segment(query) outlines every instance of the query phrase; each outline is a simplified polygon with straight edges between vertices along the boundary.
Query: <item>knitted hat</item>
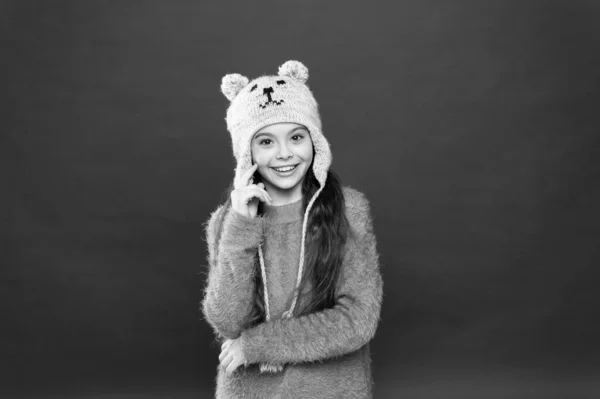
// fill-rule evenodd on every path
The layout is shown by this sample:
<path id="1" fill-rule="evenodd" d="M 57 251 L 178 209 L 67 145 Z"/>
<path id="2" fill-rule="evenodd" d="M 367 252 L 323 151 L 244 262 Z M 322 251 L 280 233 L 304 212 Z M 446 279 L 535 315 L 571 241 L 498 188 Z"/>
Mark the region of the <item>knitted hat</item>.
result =
<path id="1" fill-rule="evenodd" d="M 308 68 L 298 61 L 286 61 L 279 69 L 278 76 L 262 76 L 249 82 L 248 78 L 239 74 L 229 74 L 223 77 L 221 88 L 224 95 L 231 101 L 226 117 L 227 127 L 231 135 L 234 155 L 237 161 L 235 173 L 236 182 L 252 165 L 250 146 L 251 140 L 254 134 L 263 127 L 277 123 L 296 123 L 304 125 L 309 131 L 315 150 L 313 169 L 315 176 L 323 187 L 332 158 L 328 143 L 321 131 L 321 123 L 318 110 L 318 105 L 306 83 L 308 76 Z"/>
<path id="2" fill-rule="evenodd" d="M 251 141 L 255 133 L 263 127 L 277 123 L 295 123 L 303 125 L 308 129 L 314 147 L 313 172 L 320 185 L 320 187 L 308 203 L 303 219 L 301 248 L 297 280 L 290 309 L 284 313 L 284 317 L 291 318 L 298 298 L 303 271 L 306 233 L 308 216 L 312 207 L 325 185 L 328 171 L 332 161 L 332 157 L 329 144 L 322 133 L 318 105 L 306 83 L 308 79 L 308 68 L 298 61 L 288 61 L 279 67 L 278 75 L 270 76 L 262 76 L 250 81 L 246 77 L 239 74 L 229 74 L 223 77 L 221 88 L 224 95 L 231 101 L 226 117 L 227 127 L 231 135 L 233 151 L 237 164 L 235 171 L 235 181 L 239 182 L 244 173 L 252 167 Z M 270 320 L 267 283 L 264 259 L 261 245 L 259 248 L 259 257 L 264 290 L 264 297 L 266 320 Z M 261 366 L 261 370 L 277 371 L 277 367 L 271 369 Z"/>

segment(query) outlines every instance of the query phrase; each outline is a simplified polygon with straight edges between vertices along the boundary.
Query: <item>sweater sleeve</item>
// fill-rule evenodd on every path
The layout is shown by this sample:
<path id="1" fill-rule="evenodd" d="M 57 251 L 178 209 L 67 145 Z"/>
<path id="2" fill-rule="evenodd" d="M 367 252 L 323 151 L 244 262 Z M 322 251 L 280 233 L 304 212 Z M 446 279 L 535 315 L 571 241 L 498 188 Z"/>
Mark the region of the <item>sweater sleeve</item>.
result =
<path id="1" fill-rule="evenodd" d="M 375 333 L 381 310 L 383 281 L 379 269 L 378 255 L 368 202 L 362 193 L 358 193 L 358 198 L 353 205 L 347 208 L 347 213 L 353 234 L 350 234 L 343 263 L 334 307 L 295 318 L 281 319 L 263 323 L 242 332 L 241 337 L 243 350 L 247 364 L 257 363 L 278 364 L 319 361 L 355 351 L 372 339 Z"/>
<path id="2" fill-rule="evenodd" d="M 263 236 L 264 221 L 262 217 L 249 218 L 232 210 L 225 210 L 221 207 L 211 215 L 206 228 L 206 238 L 208 249 L 209 272 L 202 307 L 202 311 L 206 319 L 213 329 L 220 337 L 233 339 L 239 336 L 245 321 L 252 311 L 255 286 L 254 279 L 257 250 Z M 226 212 L 221 226 L 216 226 L 220 211 Z M 215 242 L 220 228 L 224 229 L 219 242 Z"/>

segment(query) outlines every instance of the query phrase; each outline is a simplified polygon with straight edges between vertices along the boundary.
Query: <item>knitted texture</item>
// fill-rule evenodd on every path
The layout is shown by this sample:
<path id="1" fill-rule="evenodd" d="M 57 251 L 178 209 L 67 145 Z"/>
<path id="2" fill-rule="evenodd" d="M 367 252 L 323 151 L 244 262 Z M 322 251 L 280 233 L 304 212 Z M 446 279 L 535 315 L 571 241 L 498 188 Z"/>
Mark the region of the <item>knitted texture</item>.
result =
<path id="1" fill-rule="evenodd" d="M 303 273 L 306 233 L 308 218 L 313 205 L 325 186 L 328 171 L 332 161 L 332 157 L 329 144 L 323 134 L 317 103 L 306 83 L 309 77 L 308 68 L 299 61 L 290 60 L 281 65 L 276 76 L 262 76 L 251 81 L 245 76 L 235 73 L 224 76 L 221 85 L 221 91 L 231 102 L 226 116 L 227 128 L 231 135 L 233 151 L 237 164 L 235 171 L 234 182 L 235 186 L 241 185 L 241 178 L 252 165 L 251 140 L 255 133 L 262 128 L 277 123 L 297 123 L 303 125 L 308 129 L 314 147 L 313 172 L 321 186 L 309 201 L 304 217 L 301 239 L 301 249 L 298 262 L 299 266 L 294 291 L 294 295 L 290 307 L 283 317 L 293 317 Z M 265 279 L 265 263 L 262 249 L 259 245 L 258 254 L 264 288 L 264 297 L 266 320 L 270 321 L 269 287 Z M 261 365 L 261 371 L 277 372 L 281 370 L 281 366 Z"/>
<path id="2" fill-rule="evenodd" d="M 212 215 L 206 225 L 206 239 L 208 244 L 210 269 L 202 307 L 206 319 L 220 338 L 240 338 L 247 363 L 229 376 L 219 367 L 216 394 L 218 398 L 244 397 L 253 398 L 279 397 L 312 398 L 324 397 L 367 398 L 372 397 L 372 384 L 369 343 L 375 334 L 381 309 L 383 283 L 379 269 L 379 260 L 369 204 L 363 193 L 344 186 L 345 210 L 351 227 L 336 288 L 335 307 L 295 318 L 282 318 L 293 296 L 289 289 L 296 284 L 296 258 L 300 252 L 301 216 L 284 220 L 270 218 L 268 214 L 251 218 L 220 208 Z M 255 271 L 259 245 L 263 245 L 266 264 L 266 279 L 271 286 L 270 297 L 272 320 L 245 330 L 241 329 L 252 311 Z M 311 285 L 302 288 L 297 300 L 301 307 L 312 298 Z M 280 373 L 261 373 L 259 364 L 283 367 Z M 219 212 L 226 212 L 221 225 L 217 223 Z M 218 231 L 222 231 L 221 240 L 216 242 Z"/>
<path id="3" fill-rule="evenodd" d="M 277 123 L 297 123 L 305 126 L 309 131 L 315 151 L 313 165 L 313 171 L 318 181 L 324 186 L 329 167 L 332 161 L 332 157 L 329 144 L 322 132 L 322 127 L 318 109 L 318 105 L 312 93 L 306 84 L 308 77 L 308 68 L 298 61 L 288 61 L 279 68 L 278 76 L 262 76 L 250 81 L 246 77 L 239 74 L 229 74 L 222 78 L 221 91 L 231 102 L 227 111 L 226 122 L 232 141 L 233 152 L 237 162 L 235 173 L 236 183 L 252 165 L 251 150 L 250 142 L 253 136 L 257 131 L 266 126 Z"/>

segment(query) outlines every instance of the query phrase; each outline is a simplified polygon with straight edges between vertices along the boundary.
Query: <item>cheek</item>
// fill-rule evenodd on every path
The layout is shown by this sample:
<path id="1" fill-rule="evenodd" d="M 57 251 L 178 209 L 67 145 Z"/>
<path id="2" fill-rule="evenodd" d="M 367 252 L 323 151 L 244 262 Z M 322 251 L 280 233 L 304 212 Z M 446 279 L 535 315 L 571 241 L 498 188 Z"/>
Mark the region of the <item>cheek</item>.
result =
<path id="1" fill-rule="evenodd" d="M 259 165 L 259 167 L 267 163 L 268 157 L 268 152 L 263 149 L 259 147 L 253 147 L 252 150 L 252 160 Z"/>
<path id="2" fill-rule="evenodd" d="M 311 161 L 314 155 L 314 153 L 313 148 L 311 143 L 307 143 L 307 145 L 302 146 L 302 147 L 299 153 L 303 159 L 307 161 Z"/>

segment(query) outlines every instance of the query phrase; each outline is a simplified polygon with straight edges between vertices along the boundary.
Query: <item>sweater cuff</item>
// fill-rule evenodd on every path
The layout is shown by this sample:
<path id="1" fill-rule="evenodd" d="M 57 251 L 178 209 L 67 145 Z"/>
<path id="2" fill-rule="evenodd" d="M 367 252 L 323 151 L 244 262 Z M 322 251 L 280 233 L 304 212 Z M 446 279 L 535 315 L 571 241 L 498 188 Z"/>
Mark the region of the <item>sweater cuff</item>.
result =
<path id="1" fill-rule="evenodd" d="M 267 360 L 260 357 L 261 351 L 259 347 L 255 345 L 252 345 L 251 338 L 247 335 L 248 330 L 243 331 L 239 338 L 243 354 L 247 364 L 263 363 Z"/>
<path id="2" fill-rule="evenodd" d="M 242 249 L 251 248 L 257 248 L 260 244 L 263 238 L 264 232 L 265 222 L 264 218 L 260 216 L 252 217 L 245 216 L 231 209 L 225 217 L 223 234 L 222 236 L 223 244 L 230 248 L 238 248 Z"/>

